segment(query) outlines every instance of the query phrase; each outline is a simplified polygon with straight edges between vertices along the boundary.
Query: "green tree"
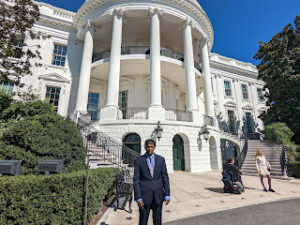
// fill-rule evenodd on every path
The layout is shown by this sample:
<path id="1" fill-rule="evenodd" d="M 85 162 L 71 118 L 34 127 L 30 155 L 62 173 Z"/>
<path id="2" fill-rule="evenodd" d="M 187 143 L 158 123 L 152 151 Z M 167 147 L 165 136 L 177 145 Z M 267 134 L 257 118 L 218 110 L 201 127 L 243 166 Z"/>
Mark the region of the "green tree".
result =
<path id="1" fill-rule="evenodd" d="M 259 75 L 257 77 L 265 82 L 265 88 L 266 92 L 265 96 L 267 100 L 268 111 L 259 116 L 266 125 L 276 122 L 283 122 L 293 131 L 294 135 L 292 140 L 299 144 L 300 144 L 300 15 L 298 15 L 295 20 L 294 25 L 288 24 L 282 31 L 277 34 L 267 43 L 260 42 L 260 47 L 254 58 L 262 61 L 258 66 Z"/>
<path id="2" fill-rule="evenodd" d="M 11 96 L 2 91 L 0 91 L 0 117 L 1 119 L 2 112 L 8 108 L 9 108 L 10 104 L 11 104 L 12 100 Z"/>
<path id="3" fill-rule="evenodd" d="M 41 58 L 39 51 L 40 45 L 32 46 L 28 46 L 25 40 L 36 39 L 40 39 L 42 35 L 32 30 L 34 23 L 38 20 L 40 15 L 38 6 L 31 0 L 11 0 L 9 1 L 0 1 L 0 66 L 5 69 L 0 71 L 0 81 L 7 80 L 9 75 L 12 75 L 16 77 L 16 83 L 19 83 L 22 76 L 32 74 L 31 67 L 31 60 L 35 58 Z M 35 66 L 40 66 L 37 62 Z"/>

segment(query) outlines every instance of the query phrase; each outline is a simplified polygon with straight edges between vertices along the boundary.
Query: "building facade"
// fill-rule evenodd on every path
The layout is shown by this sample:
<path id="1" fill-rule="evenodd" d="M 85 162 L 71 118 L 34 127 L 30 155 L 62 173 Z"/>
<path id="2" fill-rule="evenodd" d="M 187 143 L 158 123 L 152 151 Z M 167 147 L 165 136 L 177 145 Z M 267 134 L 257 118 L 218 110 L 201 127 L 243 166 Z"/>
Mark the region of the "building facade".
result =
<path id="1" fill-rule="evenodd" d="M 58 114 L 75 120 L 82 115 L 88 113 L 93 121 L 92 126 L 141 154 L 144 153 L 143 142 L 150 137 L 157 137 L 157 126 L 163 128 L 157 146 L 157 153 L 165 157 L 169 171 L 180 170 L 199 172 L 221 168 L 222 161 L 227 157 L 240 155 L 245 141 L 241 138 L 245 132 L 242 128 L 246 121 L 252 121 L 247 124 L 247 132 L 255 133 L 255 129 L 264 127 L 258 116 L 261 112 L 266 110 L 263 97 L 263 82 L 257 80 L 258 73 L 255 66 L 210 52 L 214 41 L 213 29 L 208 17 L 196 0 L 87 0 L 76 13 L 38 2 L 42 18 L 33 26 L 36 31 L 47 35 L 51 38 L 33 41 L 27 40 L 32 45 L 41 45 L 42 67 L 33 68 L 33 76 L 26 76 L 21 80 L 25 84 L 23 88 L 13 87 L 8 83 L 2 83 L 0 88 L 8 92 L 31 91 L 41 99 L 47 99 L 57 107 Z M 226 152 L 226 143 L 233 144 L 235 150 Z"/>

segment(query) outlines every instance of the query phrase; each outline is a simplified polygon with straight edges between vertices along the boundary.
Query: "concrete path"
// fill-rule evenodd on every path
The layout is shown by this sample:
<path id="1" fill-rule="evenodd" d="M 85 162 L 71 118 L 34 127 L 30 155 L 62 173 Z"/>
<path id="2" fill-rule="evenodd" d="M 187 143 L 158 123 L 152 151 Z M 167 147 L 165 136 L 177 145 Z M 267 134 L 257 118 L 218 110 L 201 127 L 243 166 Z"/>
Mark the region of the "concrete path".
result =
<path id="1" fill-rule="evenodd" d="M 272 179 L 273 183 L 273 188 L 277 193 L 263 192 L 258 176 L 243 176 L 243 181 L 246 187 L 246 191 L 241 195 L 236 195 L 223 193 L 223 184 L 221 180 L 221 171 L 213 171 L 211 172 L 193 174 L 186 172 L 177 172 L 170 174 L 171 196 L 171 203 L 163 208 L 163 222 L 175 221 L 180 219 L 192 217 L 228 209 L 251 205 L 255 204 L 281 200 L 288 198 L 293 198 L 300 197 L 300 180 L 290 180 Z M 98 224 L 121 225 L 133 225 L 138 224 L 138 208 L 136 203 L 133 203 L 133 213 L 131 214 L 124 210 L 118 210 L 110 215 L 110 217 Z M 152 225 L 152 221 L 149 220 L 149 225 Z"/>
<path id="2" fill-rule="evenodd" d="M 195 217 L 179 220 L 166 223 L 165 225 L 254 225 L 299 225 L 300 217 L 300 198 L 296 199 L 276 202 L 266 203 L 257 205 L 253 205 L 239 208 L 212 213 Z"/>

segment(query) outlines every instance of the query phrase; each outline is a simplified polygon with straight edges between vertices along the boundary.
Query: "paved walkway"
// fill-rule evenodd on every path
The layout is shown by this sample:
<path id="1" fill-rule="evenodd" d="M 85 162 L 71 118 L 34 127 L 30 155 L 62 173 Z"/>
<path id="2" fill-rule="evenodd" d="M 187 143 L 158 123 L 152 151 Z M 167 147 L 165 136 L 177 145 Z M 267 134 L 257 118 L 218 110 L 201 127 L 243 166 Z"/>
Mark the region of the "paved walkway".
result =
<path id="1" fill-rule="evenodd" d="M 288 198 L 300 197 L 300 180 L 290 180 L 272 179 L 273 183 L 273 188 L 277 193 L 263 192 L 261 186 L 258 176 L 243 176 L 243 181 L 246 187 L 246 191 L 241 195 L 236 195 L 224 193 L 222 189 L 223 185 L 220 171 L 213 171 L 211 172 L 193 174 L 186 172 L 177 172 L 170 174 L 171 196 L 171 203 L 163 208 L 163 222 L 167 222 L 182 219 L 233 208 L 272 201 L 276 201 Z M 119 225 L 133 225 L 138 224 L 138 209 L 137 204 L 133 201 L 133 213 L 131 214 L 124 210 L 118 210 L 111 215 L 108 220 L 100 224 Z M 152 221 L 149 220 L 149 225 L 152 225 Z M 125 209 L 129 209 L 127 205 Z"/>

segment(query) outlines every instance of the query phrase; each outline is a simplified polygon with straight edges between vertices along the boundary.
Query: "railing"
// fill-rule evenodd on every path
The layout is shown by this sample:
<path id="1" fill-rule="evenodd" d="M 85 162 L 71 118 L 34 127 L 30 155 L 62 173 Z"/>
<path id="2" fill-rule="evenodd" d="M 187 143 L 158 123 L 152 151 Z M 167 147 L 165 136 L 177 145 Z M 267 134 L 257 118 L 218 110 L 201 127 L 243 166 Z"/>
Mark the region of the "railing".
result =
<path id="1" fill-rule="evenodd" d="M 148 117 L 148 108 L 144 107 L 139 107 L 137 108 L 120 108 L 120 115 L 118 115 L 118 119 L 147 119 Z"/>
<path id="2" fill-rule="evenodd" d="M 146 55 L 150 55 L 150 47 L 148 46 L 126 46 L 121 48 L 121 55 L 141 54 Z M 184 55 L 178 52 L 174 51 L 170 49 L 165 48 L 161 48 L 160 53 L 161 56 L 163 56 L 179 60 L 180 61 L 184 62 Z M 105 58 L 109 58 L 110 56 L 110 50 L 106 50 L 101 52 L 93 54 L 92 62 L 95 62 Z M 201 72 L 202 72 L 202 70 L 199 64 L 195 61 L 194 64 L 195 68 Z"/>
<path id="3" fill-rule="evenodd" d="M 204 125 L 213 126 L 215 126 L 214 118 L 210 116 L 206 115 L 203 115 L 203 119 Z"/>
<path id="4" fill-rule="evenodd" d="M 102 159 L 101 160 L 110 162 L 111 163 L 116 165 L 120 168 L 127 169 L 133 171 L 134 162 L 137 157 L 139 157 L 139 154 L 126 146 L 113 139 L 104 133 L 97 131 L 99 132 L 94 132 L 88 135 L 87 138 L 87 145 L 86 143 L 88 153 L 98 157 Z"/>
<path id="5" fill-rule="evenodd" d="M 165 109 L 165 118 L 166 120 L 177 121 L 182 121 L 191 122 L 192 120 L 191 113 L 187 111 L 172 109 Z"/>
<path id="6" fill-rule="evenodd" d="M 281 165 L 282 175 L 286 177 L 288 176 L 288 163 L 287 150 L 285 146 L 283 144 L 282 149 L 282 151 L 280 161 Z"/>
<path id="7" fill-rule="evenodd" d="M 132 173 L 133 171 L 134 160 L 139 156 L 139 154 L 126 146 L 120 143 L 104 133 L 96 130 L 90 126 L 90 122 L 84 117 L 88 117 L 84 115 L 79 117 L 77 121 L 78 127 L 84 137 L 86 144 L 86 148 L 87 152 L 90 157 L 95 158 L 93 157 L 99 158 L 99 161 L 107 161 L 123 169 L 129 169 Z"/>

